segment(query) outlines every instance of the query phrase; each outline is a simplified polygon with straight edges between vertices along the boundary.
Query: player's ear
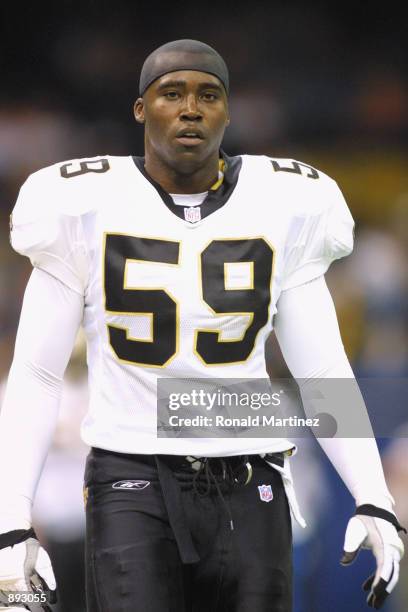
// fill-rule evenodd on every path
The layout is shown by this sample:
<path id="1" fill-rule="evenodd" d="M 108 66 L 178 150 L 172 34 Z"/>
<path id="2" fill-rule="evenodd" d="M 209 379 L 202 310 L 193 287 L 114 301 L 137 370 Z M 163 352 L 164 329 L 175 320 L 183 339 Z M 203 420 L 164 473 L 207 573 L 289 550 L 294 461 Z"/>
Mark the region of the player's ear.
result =
<path id="1" fill-rule="evenodd" d="M 140 97 L 135 101 L 134 106 L 134 114 L 136 121 L 140 123 L 144 123 L 145 121 L 144 108 L 144 103 L 143 98 Z"/>

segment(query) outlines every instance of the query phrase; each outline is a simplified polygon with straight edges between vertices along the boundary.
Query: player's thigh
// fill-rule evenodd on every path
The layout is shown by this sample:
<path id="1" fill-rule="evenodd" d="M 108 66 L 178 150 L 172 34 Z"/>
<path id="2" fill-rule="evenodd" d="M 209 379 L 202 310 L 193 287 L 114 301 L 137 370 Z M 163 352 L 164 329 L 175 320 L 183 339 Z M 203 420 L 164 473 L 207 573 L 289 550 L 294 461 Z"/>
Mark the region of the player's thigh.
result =
<path id="1" fill-rule="evenodd" d="M 231 535 L 230 560 L 226 573 L 222 595 L 223 602 L 221 608 L 225 612 L 290 612 L 292 608 L 292 539 L 291 522 L 288 504 L 280 474 L 260 460 L 254 465 L 253 477 L 248 485 L 236 489 L 231 498 L 231 507 L 235 528 Z"/>
<path id="2" fill-rule="evenodd" d="M 172 543 L 164 542 L 159 554 L 152 552 L 152 546 L 148 543 L 138 545 L 120 546 L 110 549 L 99 549 L 92 557 L 89 577 L 91 581 L 88 594 L 88 612 L 109 612 L 113 610 L 126 612 L 186 612 L 182 565 Z"/>
<path id="3" fill-rule="evenodd" d="M 184 582 L 183 569 L 176 543 L 169 525 L 160 487 L 155 470 L 142 466 L 133 466 L 132 472 L 133 478 L 148 483 L 144 489 L 124 489 L 115 487 L 111 477 L 100 477 L 100 471 L 95 481 L 88 477 L 87 528 L 87 596 L 89 612 L 111 612 L 115 610 L 123 612 L 184 612 Z M 121 472 L 127 477 L 126 469 Z"/>

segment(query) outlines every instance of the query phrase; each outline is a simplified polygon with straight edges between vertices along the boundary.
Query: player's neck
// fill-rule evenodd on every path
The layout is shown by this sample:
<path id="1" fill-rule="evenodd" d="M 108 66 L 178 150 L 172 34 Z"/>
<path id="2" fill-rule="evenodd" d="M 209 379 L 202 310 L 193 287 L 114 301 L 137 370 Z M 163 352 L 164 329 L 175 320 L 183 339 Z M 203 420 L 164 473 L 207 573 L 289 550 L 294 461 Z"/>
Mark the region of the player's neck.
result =
<path id="1" fill-rule="evenodd" d="M 168 165 L 165 161 L 160 159 L 153 155 L 149 155 L 146 150 L 145 161 L 145 168 L 150 177 L 154 180 L 168 193 L 188 194 L 199 193 L 209 190 L 212 185 L 217 181 L 219 163 L 217 155 L 196 167 L 193 163 L 177 169 L 173 166 Z"/>

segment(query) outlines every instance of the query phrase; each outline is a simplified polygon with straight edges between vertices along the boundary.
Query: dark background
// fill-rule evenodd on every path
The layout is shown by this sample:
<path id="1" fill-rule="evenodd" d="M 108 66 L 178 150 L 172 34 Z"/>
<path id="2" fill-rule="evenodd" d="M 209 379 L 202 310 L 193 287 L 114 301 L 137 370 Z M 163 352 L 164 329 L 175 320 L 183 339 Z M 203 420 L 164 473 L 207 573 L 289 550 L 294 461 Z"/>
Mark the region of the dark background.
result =
<path id="1" fill-rule="evenodd" d="M 146 55 L 159 45 L 176 38 L 198 38 L 217 48 L 230 68 L 232 121 L 223 144 L 228 154 L 250 153 L 297 158 L 330 174 L 340 183 L 356 222 L 356 249 L 350 258 L 333 266 L 327 277 L 335 299 L 346 349 L 358 376 L 406 377 L 408 368 L 407 345 L 408 130 L 407 11 L 391 3 L 362 5 L 260 2 L 189 3 L 119 2 L 95 2 L 1 3 L 0 14 L 0 380 L 7 378 L 24 287 L 30 271 L 30 264 L 12 252 L 8 244 L 8 219 L 20 186 L 29 173 L 45 165 L 70 158 L 110 154 L 143 154 L 143 131 L 132 118 L 132 106 L 138 91 L 138 75 Z M 338 568 L 344 527 L 353 506 L 350 497 L 316 447 L 306 448 L 300 474 L 300 492 L 310 526 L 306 535 L 296 533 L 297 612 L 356 612 L 364 609 L 364 598 L 359 586 L 370 569 L 371 560 L 366 555 L 354 570 Z M 404 437 L 380 442 L 390 485 L 397 499 L 401 522 L 408 522 L 407 481 L 408 453 Z M 402 585 L 387 610 L 397 612 L 407 610 L 407 569 L 403 569 Z M 78 446 L 75 436 L 57 438 L 57 451 L 65 457 L 68 468 Z M 273 341 L 267 350 L 270 373 L 282 374 L 285 370 Z M 66 563 L 77 554 L 79 537 L 66 538 Z M 47 528 L 53 517 L 38 516 L 51 547 L 59 538 Z M 79 604 L 67 603 L 64 610 L 80 611 Z"/>

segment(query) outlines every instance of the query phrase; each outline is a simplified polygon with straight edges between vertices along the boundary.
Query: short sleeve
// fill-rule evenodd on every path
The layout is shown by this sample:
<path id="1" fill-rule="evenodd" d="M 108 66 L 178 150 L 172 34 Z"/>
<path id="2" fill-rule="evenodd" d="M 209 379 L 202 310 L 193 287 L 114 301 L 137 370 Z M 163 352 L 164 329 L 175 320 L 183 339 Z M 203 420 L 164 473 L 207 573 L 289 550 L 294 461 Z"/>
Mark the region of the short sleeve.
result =
<path id="1" fill-rule="evenodd" d="M 302 214 L 295 214 L 292 220 L 288 235 L 287 245 L 285 251 L 284 277 L 282 289 L 288 289 L 305 283 L 324 274 L 334 260 L 344 257 L 350 254 L 353 248 L 354 232 L 354 221 L 343 196 L 335 181 L 326 176 L 313 194 L 313 202 L 306 202 Z"/>
<path id="2" fill-rule="evenodd" d="M 80 216 L 68 213 L 70 207 L 65 205 L 67 197 L 63 191 L 63 186 L 54 178 L 55 167 L 51 167 L 39 171 L 31 175 L 24 184 L 21 189 L 11 217 L 11 231 L 10 236 L 11 244 L 14 250 L 30 259 L 33 266 L 43 270 L 54 276 L 77 293 L 84 294 L 87 282 L 87 257 Z"/>

